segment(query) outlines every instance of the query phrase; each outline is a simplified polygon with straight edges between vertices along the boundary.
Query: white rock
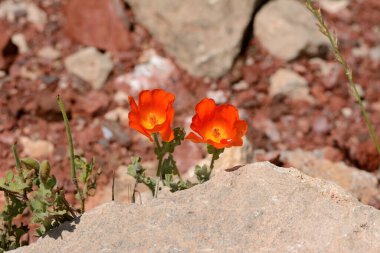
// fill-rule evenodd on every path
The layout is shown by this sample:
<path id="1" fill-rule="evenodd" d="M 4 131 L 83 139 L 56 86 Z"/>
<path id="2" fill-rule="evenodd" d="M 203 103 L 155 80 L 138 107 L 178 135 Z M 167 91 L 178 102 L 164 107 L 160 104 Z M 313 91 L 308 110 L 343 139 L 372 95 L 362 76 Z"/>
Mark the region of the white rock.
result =
<path id="1" fill-rule="evenodd" d="M 249 84 L 243 80 L 242 80 L 237 83 L 233 84 L 232 89 L 236 91 L 240 91 L 245 90 L 249 88 Z"/>
<path id="2" fill-rule="evenodd" d="M 45 158 L 51 156 L 54 151 L 54 146 L 51 142 L 44 140 L 34 140 L 30 139 L 27 137 L 21 137 L 20 140 L 21 145 L 22 144 L 23 148 L 23 152 L 26 156 L 34 158 Z"/>
<path id="3" fill-rule="evenodd" d="M 168 59 L 160 56 L 153 50 L 146 50 L 143 54 L 140 60 L 144 61 L 139 64 L 134 68 L 133 72 L 122 75 L 116 78 L 116 83 L 128 85 L 130 89 L 130 95 L 134 96 L 138 94 L 141 90 L 159 88 L 163 86 L 169 82 L 174 73 L 176 69 L 173 63 Z"/>
<path id="4" fill-rule="evenodd" d="M 269 94 L 273 97 L 277 95 L 283 95 L 295 100 L 305 100 L 310 102 L 314 102 L 314 98 L 309 94 L 309 89 L 307 80 L 303 78 L 303 77 L 292 71 L 287 69 L 280 69 L 270 77 L 270 83 Z"/>
<path id="5" fill-rule="evenodd" d="M 129 97 L 128 94 L 122 91 L 117 91 L 115 95 L 114 96 L 114 101 L 119 105 L 123 105 L 127 104 L 129 100 L 128 97 Z"/>
<path id="6" fill-rule="evenodd" d="M 351 108 L 347 107 L 344 107 L 341 111 L 344 117 L 348 118 L 352 116 L 353 113 Z"/>
<path id="7" fill-rule="evenodd" d="M 124 126 L 128 125 L 129 120 L 128 119 L 128 111 L 125 109 L 121 107 L 119 107 L 107 112 L 104 116 L 105 119 L 111 121 L 118 121 Z"/>
<path id="8" fill-rule="evenodd" d="M 11 37 L 12 43 L 16 45 L 18 47 L 19 53 L 23 54 L 28 52 L 29 50 L 29 48 L 26 40 L 24 35 L 20 33 L 16 33 Z"/>
<path id="9" fill-rule="evenodd" d="M 380 46 L 376 46 L 378 47 L 371 48 L 369 52 L 369 55 L 372 60 L 376 62 L 379 62 L 380 60 Z"/>
<path id="10" fill-rule="evenodd" d="M 16 21 L 16 17 L 17 13 L 25 13 L 26 15 L 27 21 L 33 23 L 39 30 L 43 30 L 44 27 L 47 22 L 47 16 L 45 12 L 39 8 L 32 2 L 27 0 L 25 1 L 19 1 L 7 0 L 0 3 L 0 18 L 5 18 L 8 22 L 12 23 Z"/>
<path id="11" fill-rule="evenodd" d="M 209 98 L 214 99 L 215 103 L 218 104 L 222 104 L 227 102 L 227 98 L 223 90 L 211 90 L 209 91 L 208 91 L 206 96 Z"/>
<path id="12" fill-rule="evenodd" d="M 303 4 L 295 0 L 280 0 L 278 1 L 271 1 L 262 7 L 256 15 L 254 25 L 254 33 L 262 44 L 273 56 L 289 61 L 297 58 L 302 51 L 305 51 L 309 54 L 314 55 L 318 54 L 320 47 L 328 47 L 328 40 L 319 32 L 312 15 Z"/>
<path id="13" fill-rule="evenodd" d="M 350 0 L 319 0 L 320 7 L 328 12 L 333 14 L 336 13 L 337 13 L 345 9 L 350 4 Z"/>
<path id="14" fill-rule="evenodd" d="M 22 66 L 20 70 L 20 76 L 25 79 L 27 79 L 33 81 L 37 79 L 40 75 L 40 71 L 38 70 L 31 70 L 26 67 L 27 66 Z"/>
<path id="15" fill-rule="evenodd" d="M 55 49 L 51 46 L 46 46 L 42 48 L 37 52 L 37 55 L 38 57 L 50 60 L 55 60 L 59 58 L 60 58 L 61 54 L 58 50 Z"/>
<path id="16" fill-rule="evenodd" d="M 64 63 L 67 70 L 87 82 L 91 84 L 94 89 L 98 89 L 102 88 L 108 76 L 113 68 L 113 64 L 109 55 L 100 53 L 96 48 L 90 47 L 82 49 L 75 53 L 65 58 Z"/>
<path id="17" fill-rule="evenodd" d="M 43 30 L 44 27 L 47 22 L 47 17 L 46 13 L 39 8 L 34 4 L 33 3 L 29 3 L 27 6 L 27 20 L 32 23 L 36 25 L 40 30 Z"/>

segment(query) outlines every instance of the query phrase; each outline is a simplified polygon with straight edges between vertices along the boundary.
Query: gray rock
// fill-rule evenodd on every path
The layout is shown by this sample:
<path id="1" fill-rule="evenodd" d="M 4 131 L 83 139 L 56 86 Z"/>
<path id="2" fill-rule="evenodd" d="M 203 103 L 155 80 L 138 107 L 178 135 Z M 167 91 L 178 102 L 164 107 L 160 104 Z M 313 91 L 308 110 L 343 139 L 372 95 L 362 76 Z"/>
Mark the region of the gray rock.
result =
<path id="1" fill-rule="evenodd" d="M 320 47 L 328 47 L 328 40 L 319 32 L 312 15 L 303 4 L 295 0 L 278 0 L 276 1 L 271 1 L 264 6 L 256 15 L 254 25 L 254 33 L 262 44 L 273 56 L 289 61 L 298 57 L 300 53 L 304 51 L 311 55 L 318 55 Z"/>
<path id="2" fill-rule="evenodd" d="M 241 0 L 237 1 L 231 0 L 162 0 L 158 1 L 144 0 L 126 0 L 131 6 L 138 20 L 162 43 L 169 54 L 173 56 L 180 65 L 193 75 L 200 76 L 219 77 L 226 73 L 231 67 L 234 59 L 240 49 L 244 31 L 249 23 L 257 0 Z"/>
<path id="3" fill-rule="evenodd" d="M 309 94 L 309 89 L 307 80 L 303 78 L 303 77 L 292 71 L 287 69 L 278 69 L 270 78 L 270 83 L 269 94 L 273 97 L 277 95 L 283 95 L 295 100 L 305 100 L 310 102 L 314 102 L 314 98 Z"/>
<path id="4" fill-rule="evenodd" d="M 109 55 L 100 53 L 96 48 L 90 47 L 86 48 L 82 49 L 75 53 L 65 58 L 64 64 L 67 70 L 80 78 L 85 81 L 91 84 L 94 89 L 101 89 L 113 67 L 113 63 Z"/>
<path id="5" fill-rule="evenodd" d="M 72 252 L 237 252 L 337 252 L 374 253 L 380 251 L 380 211 L 362 204 L 335 184 L 318 179 L 311 178 L 295 169 L 284 169 L 265 162 L 248 165 L 234 171 L 219 173 L 209 182 L 169 196 L 165 198 L 151 201 L 143 205 L 132 205 L 109 203 L 99 207 L 85 214 L 75 222 L 65 224 L 30 246 L 19 249 L 13 252 Z"/>

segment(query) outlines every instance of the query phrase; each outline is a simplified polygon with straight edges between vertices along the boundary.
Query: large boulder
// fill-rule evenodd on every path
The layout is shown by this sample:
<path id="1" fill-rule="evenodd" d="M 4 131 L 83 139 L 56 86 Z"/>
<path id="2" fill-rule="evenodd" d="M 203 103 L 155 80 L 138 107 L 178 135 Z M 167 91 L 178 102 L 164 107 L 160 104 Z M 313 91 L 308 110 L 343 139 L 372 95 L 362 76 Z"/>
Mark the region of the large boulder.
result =
<path id="1" fill-rule="evenodd" d="M 295 169 L 280 168 L 265 162 L 248 165 L 232 171 L 219 173 L 207 183 L 176 193 L 164 198 L 154 200 L 142 205 L 130 205 L 115 203 L 109 203 L 90 211 L 74 222 L 65 224 L 54 230 L 31 246 L 19 249 L 13 252 L 146 252 L 319 252 L 348 252 L 363 253 L 380 252 L 380 211 L 362 204 L 336 184 L 309 177 Z"/>
<path id="2" fill-rule="evenodd" d="M 202 0 L 162 0 L 158 1 L 144 0 L 126 0 L 131 6 L 139 22 L 145 26 L 163 45 L 169 54 L 175 58 L 180 65 L 193 75 L 200 76 L 219 77 L 226 73 L 231 67 L 236 56 L 240 50 L 244 32 L 250 22 L 257 0 L 212 0 L 208 1 Z"/>
<path id="3" fill-rule="evenodd" d="M 287 61 L 295 59 L 302 53 L 306 53 L 312 55 L 318 55 L 321 51 L 324 52 L 328 45 L 328 40 L 319 32 L 312 15 L 303 4 L 296 0 L 277 0 L 275 1 L 271 1 L 265 5 L 258 12 L 255 18 L 254 27 L 254 34 L 267 50 L 274 56 Z"/>

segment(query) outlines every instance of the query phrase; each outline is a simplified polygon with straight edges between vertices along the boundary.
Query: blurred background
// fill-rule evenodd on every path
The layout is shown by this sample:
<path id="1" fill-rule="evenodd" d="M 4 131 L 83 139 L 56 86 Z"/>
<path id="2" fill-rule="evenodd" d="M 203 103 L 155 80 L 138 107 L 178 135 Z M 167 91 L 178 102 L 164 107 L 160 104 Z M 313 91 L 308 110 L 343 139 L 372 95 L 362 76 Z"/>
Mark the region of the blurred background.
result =
<path id="1" fill-rule="evenodd" d="M 240 116 L 248 122 L 249 128 L 243 148 L 228 150 L 219 162 L 219 169 L 256 161 L 268 160 L 278 165 L 296 167 L 311 175 L 335 181 L 350 191 L 364 202 L 378 207 L 380 195 L 376 176 L 380 160 L 353 98 L 350 94 L 343 71 L 328 50 L 328 42 L 318 31 L 313 18 L 302 1 L 296 0 L 125 0 L 0 0 L 0 177 L 15 165 L 10 148 L 16 141 L 22 157 L 48 158 L 61 185 L 65 187 L 73 200 L 74 188 L 69 177 L 69 151 L 63 122 L 55 97 L 60 94 L 65 103 L 73 134 L 76 153 L 88 158 L 95 157 L 98 166 L 103 168 L 97 196 L 91 200 L 90 207 L 110 200 L 110 183 L 113 169 L 116 173 L 116 198 L 121 201 L 129 201 L 127 167 L 131 156 L 142 156 L 148 165 L 154 159 L 152 145 L 147 139 L 128 128 L 128 96 L 137 96 L 142 89 L 161 88 L 176 94 L 174 126 L 189 126 L 196 103 L 206 96 L 214 99 L 218 103 L 231 103 L 239 108 Z M 342 51 L 351 67 L 361 95 L 375 128 L 380 134 L 380 0 L 321 0 L 316 1 L 321 8 L 324 17 L 339 39 Z M 175 152 L 182 174 L 190 173 L 193 166 L 207 157 L 203 146 L 186 142 Z"/>

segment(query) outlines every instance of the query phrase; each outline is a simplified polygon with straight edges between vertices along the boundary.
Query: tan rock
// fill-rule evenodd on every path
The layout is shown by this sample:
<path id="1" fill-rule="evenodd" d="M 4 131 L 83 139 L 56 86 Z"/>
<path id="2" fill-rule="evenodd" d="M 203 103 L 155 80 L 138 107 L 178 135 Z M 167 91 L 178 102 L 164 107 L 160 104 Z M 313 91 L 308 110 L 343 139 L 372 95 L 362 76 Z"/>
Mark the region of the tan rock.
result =
<path id="1" fill-rule="evenodd" d="M 254 34 L 265 48 L 274 56 L 287 61 L 293 60 L 299 56 L 301 52 L 305 52 L 311 55 L 319 55 L 319 48 L 327 48 L 328 42 L 326 38 L 319 32 L 312 15 L 307 9 L 304 4 L 299 2 L 296 0 L 278 0 L 276 1 L 270 1 L 259 10 L 255 18 L 254 27 Z"/>
<path id="2" fill-rule="evenodd" d="M 49 60 L 55 60 L 59 58 L 60 58 L 61 54 L 60 52 L 51 46 L 47 46 L 42 48 L 37 52 L 38 57 L 43 58 Z"/>
<path id="3" fill-rule="evenodd" d="M 314 102 L 314 98 L 310 95 L 310 91 L 309 89 L 307 80 L 298 74 L 290 70 L 286 69 L 279 69 L 270 77 L 270 81 L 269 94 L 273 97 L 277 95 L 283 95 L 291 99 L 296 100 L 305 100 L 310 102 Z"/>
<path id="4" fill-rule="evenodd" d="M 209 182 L 161 199 L 154 200 L 142 205 L 129 205 L 117 203 L 109 203 L 94 209 L 71 223 L 66 223 L 32 245 L 19 249 L 13 252 L 55 252 L 181 252 L 317 252 L 376 253 L 380 251 L 380 211 L 362 204 L 336 184 L 307 176 L 295 169 L 284 169 L 265 162 L 248 165 L 232 172 L 223 172 L 218 174 Z"/>
<path id="5" fill-rule="evenodd" d="M 98 89 L 102 88 L 105 82 L 113 67 L 113 62 L 108 54 L 103 54 L 95 48 L 91 47 L 86 48 L 82 49 L 75 53 L 65 58 L 64 63 L 65 66 L 68 71 L 74 74 L 83 80 L 91 84 L 94 89 Z"/>
<path id="6" fill-rule="evenodd" d="M 190 73 L 198 76 L 219 77 L 226 73 L 231 67 L 235 58 L 241 49 L 241 43 L 243 38 L 244 32 L 250 21 L 258 0 L 241 0 L 237 1 L 225 0 L 180 0 L 182 1 L 170 0 L 153 1 L 149 0 L 126 0 L 131 6 L 136 16 L 137 20 L 147 27 L 152 34 L 162 43 L 169 54 L 176 59 L 177 62 Z"/>
<path id="7" fill-rule="evenodd" d="M 342 162 L 332 162 L 323 158 L 323 152 L 319 150 L 312 152 L 308 152 L 301 150 L 297 150 L 293 151 L 286 151 L 281 153 L 280 160 L 289 165 L 298 169 L 309 176 L 328 180 L 336 183 L 352 194 L 362 202 L 366 204 L 379 205 L 380 208 L 380 192 L 377 186 L 377 180 L 375 176 L 365 171 L 360 170 L 356 168 L 348 166 Z"/>
<path id="8" fill-rule="evenodd" d="M 54 149 L 54 145 L 50 142 L 45 140 L 34 140 L 30 139 L 27 137 L 21 137 L 20 140 L 21 145 L 22 143 L 23 149 L 23 154 L 26 156 L 34 158 L 46 158 L 53 154 Z"/>

